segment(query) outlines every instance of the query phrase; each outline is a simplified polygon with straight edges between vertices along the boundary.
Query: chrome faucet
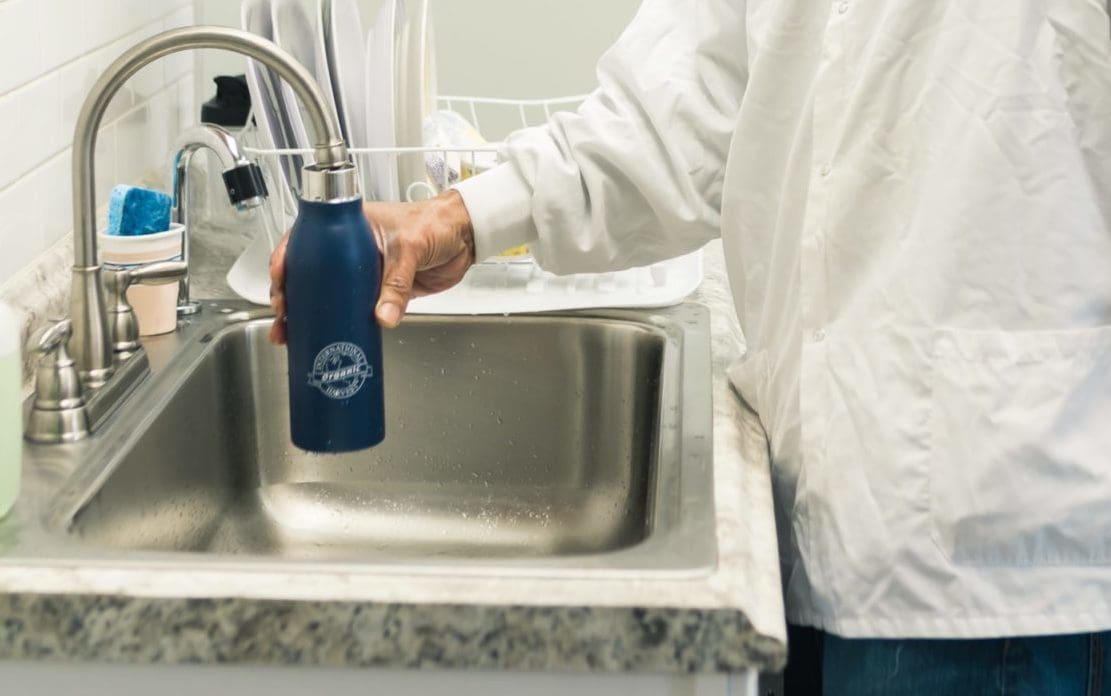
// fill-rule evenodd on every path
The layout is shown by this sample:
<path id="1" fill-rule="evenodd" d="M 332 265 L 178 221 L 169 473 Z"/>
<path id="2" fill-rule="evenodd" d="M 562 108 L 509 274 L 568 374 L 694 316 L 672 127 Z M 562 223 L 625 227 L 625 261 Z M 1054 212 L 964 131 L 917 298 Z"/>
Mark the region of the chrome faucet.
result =
<path id="1" fill-rule="evenodd" d="M 44 397 L 35 401 L 46 411 L 60 406 L 87 411 L 83 416 L 67 412 L 65 418 L 29 419 L 27 438 L 39 442 L 69 442 L 85 436 L 95 428 L 99 416 L 109 412 L 114 402 L 123 398 L 146 369 L 146 354 L 132 333 L 135 324 L 124 293 L 131 282 L 161 283 L 184 277 L 184 262 L 164 262 L 141 269 L 126 270 L 127 278 L 112 276 L 113 308 L 110 323 L 97 251 L 94 155 L 97 133 L 106 109 L 121 86 L 144 66 L 165 56 L 186 50 L 207 48 L 227 50 L 263 63 L 288 82 L 307 110 L 314 137 L 314 163 L 304 167 L 304 199 L 312 200 L 336 197 L 337 193 L 355 195 L 357 175 L 336 120 L 312 75 L 297 60 L 271 42 L 244 31 L 220 27 L 197 26 L 175 29 L 156 35 L 127 50 L 107 68 L 86 97 L 78 117 L 74 136 L 72 173 L 75 259 L 72 275 L 69 318 L 64 328 L 40 342 L 39 350 L 47 355 L 42 359 L 75 371 L 81 377 L 65 400 Z M 57 384 L 57 380 L 39 379 L 39 391 Z M 68 429 L 67 422 L 89 423 L 88 429 Z M 35 423 L 45 421 L 60 424 L 36 429 Z M 67 334 L 69 351 L 64 353 L 60 348 Z"/>
<path id="2" fill-rule="evenodd" d="M 186 130 L 176 141 L 173 169 L 173 201 L 172 216 L 173 222 L 180 223 L 185 227 L 182 244 L 182 260 L 187 266 L 189 262 L 190 214 L 191 205 L 188 188 L 188 174 L 194 155 L 203 149 L 211 151 L 219 160 L 225 187 L 231 204 L 238 210 L 245 210 L 259 207 L 264 203 L 268 195 L 261 169 L 241 153 L 238 142 L 230 133 L 221 127 L 209 124 L 202 124 Z M 200 304 L 190 299 L 189 278 L 187 274 L 180 282 L 177 312 L 181 315 L 191 315 L 199 311 Z"/>
<path id="3" fill-rule="evenodd" d="M 275 70 L 293 89 L 307 109 L 315 139 L 314 152 L 316 165 L 306 166 L 306 174 L 317 173 L 321 189 L 336 185 L 332 175 L 340 176 L 351 164 L 336 118 L 331 113 L 321 90 L 310 73 L 290 55 L 271 42 L 244 31 L 220 27 L 196 26 L 170 30 L 146 40 L 129 49 L 108 67 L 85 100 L 76 124 L 73 152 L 74 249 L 75 253 L 70 302 L 70 317 L 73 328 L 70 349 L 85 385 L 94 388 L 104 385 L 115 369 L 97 256 L 94 157 L 96 137 L 104 112 L 120 87 L 145 65 L 168 55 L 190 49 L 215 48 L 242 54 Z"/>

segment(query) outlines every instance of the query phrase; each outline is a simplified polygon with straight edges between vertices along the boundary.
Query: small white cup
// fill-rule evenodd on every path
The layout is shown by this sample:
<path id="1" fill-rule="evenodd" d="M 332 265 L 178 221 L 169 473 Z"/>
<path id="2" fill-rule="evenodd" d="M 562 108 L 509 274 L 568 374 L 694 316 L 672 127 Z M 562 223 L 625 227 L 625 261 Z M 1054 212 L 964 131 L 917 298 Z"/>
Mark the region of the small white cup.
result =
<path id="1" fill-rule="evenodd" d="M 106 269 L 113 270 L 127 269 L 162 261 L 181 260 L 184 225 L 175 223 L 165 232 L 134 236 L 124 236 L 108 235 L 102 232 L 98 236 L 100 244 L 102 263 Z M 148 336 L 173 332 L 177 325 L 177 302 L 179 291 L 179 282 L 153 286 L 135 285 L 128 289 L 127 298 L 135 313 L 140 336 Z"/>

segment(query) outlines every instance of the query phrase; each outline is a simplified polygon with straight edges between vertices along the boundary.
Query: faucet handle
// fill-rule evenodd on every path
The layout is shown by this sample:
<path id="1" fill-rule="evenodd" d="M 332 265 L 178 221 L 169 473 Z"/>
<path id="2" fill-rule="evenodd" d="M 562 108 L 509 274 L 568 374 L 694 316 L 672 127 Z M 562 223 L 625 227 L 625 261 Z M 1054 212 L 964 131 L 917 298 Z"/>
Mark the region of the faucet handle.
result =
<path id="1" fill-rule="evenodd" d="M 188 265 L 182 261 L 162 261 L 131 268 L 116 270 L 105 270 L 105 285 L 111 297 L 108 313 L 113 335 L 113 349 L 118 358 L 122 360 L 131 356 L 139 347 L 138 324 L 131 306 L 127 298 L 127 291 L 133 284 L 152 285 L 167 284 L 183 279 L 188 271 Z"/>
<path id="2" fill-rule="evenodd" d="M 36 370 L 36 390 L 34 406 L 40 409 L 54 410 L 80 407 L 84 402 L 80 378 L 74 361 L 69 354 L 67 344 L 72 332 L 72 322 L 68 319 L 54 321 L 41 329 L 31 338 L 31 345 L 34 351 L 42 355 Z"/>
<path id="3" fill-rule="evenodd" d="M 127 278 L 124 289 L 125 290 L 133 284 L 150 285 L 166 284 L 178 281 L 185 277 L 188 271 L 188 265 L 182 261 L 162 261 L 133 268 L 126 270 Z"/>
<path id="4" fill-rule="evenodd" d="M 83 437 L 88 434 L 88 421 L 80 376 L 76 364 L 68 352 L 67 344 L 72 332 L 72 322 L 66 318 L 48 324 L 33 335 L 30 342 L 31 349 L 42 355 L 37 366 L 35 392 L 27 428 L 27 436 L 31 441 L 48 443 L 69 442 Z"/>
<path id="5" fill-rule="evenodd" d="M 31 350 L 37 353 L 48 354 L 56 350 L 68 360 L 69 356 L 65 348 L 72 333 L 72 322 L 68 319 L 55 319 L 34 333 L 29 341 Z"/>

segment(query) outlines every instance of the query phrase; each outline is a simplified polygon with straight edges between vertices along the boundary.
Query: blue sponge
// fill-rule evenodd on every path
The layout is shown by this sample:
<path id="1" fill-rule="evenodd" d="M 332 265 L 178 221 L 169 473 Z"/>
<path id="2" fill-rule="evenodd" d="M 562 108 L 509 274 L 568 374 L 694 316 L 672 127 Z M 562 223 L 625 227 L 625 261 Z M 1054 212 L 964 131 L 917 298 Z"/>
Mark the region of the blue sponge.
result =
<path id="1" fill-rule="evenodd" d="M 121 236 L 137 236 L 166 231 L 169 229 L 172 200 L 168 195 L 159 191 L 124 185 L 118 185 L 112 190 L 109 203 L 107 234 Z"/>

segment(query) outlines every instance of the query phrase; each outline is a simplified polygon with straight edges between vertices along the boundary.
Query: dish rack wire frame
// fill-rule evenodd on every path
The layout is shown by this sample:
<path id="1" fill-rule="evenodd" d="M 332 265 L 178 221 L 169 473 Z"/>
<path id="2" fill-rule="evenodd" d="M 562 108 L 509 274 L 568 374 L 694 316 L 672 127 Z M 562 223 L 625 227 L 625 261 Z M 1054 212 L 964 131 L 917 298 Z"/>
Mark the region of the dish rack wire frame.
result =
<path id="1" fill-rule="evenodd" d="M 439 108 L 460 113 L 469 119 L 472 125 L 481 133 L 482 129 L 480 110 L 488 109 L 516 113 L 521 129 L 547 122 L 555 112 L 572 110 L 584 101 L 588 94 L 563 97 L 536 99 L 515 99 L 467 96 L 441 96 L 436 99 Z M 361 170 L 369 166 L 372 157 L 388 156 L 395 167 L 400 156 L 410 154 L 439 155 L 445 163 L 454 155 L 460 164 L 469 162 L 472 172 L 477 171 L 479 159 L 496 159 L 503 143 L 491 142 L 477 147 L 428 147 L 348 148 Z M 312 155 L 312 148 L 263 148 L 244 146 L 243 151 L 257 161 L 267 172 L 269 179 L 274 180 L 282 176 L 281 157 Z M 423 186 L 432 189 L 426 182 L 399 182 L 403 200 L 413 200 L 414 189 Z M 296 210 L 296 201 L 288 200 L 286 186 L 271 187 L 278 190 L 282 208 L 291 216 Z M 442 177 L 436 183 L 440 190 L 448 188 L 455 181 L 449 181 L 449 167 L 445 166 L 441 169 Z M 253 111 L 248 117 L 249 125 L 253 116 Z M 245 130 L 250 131 L 253 127 L 247 126 Z"/>

